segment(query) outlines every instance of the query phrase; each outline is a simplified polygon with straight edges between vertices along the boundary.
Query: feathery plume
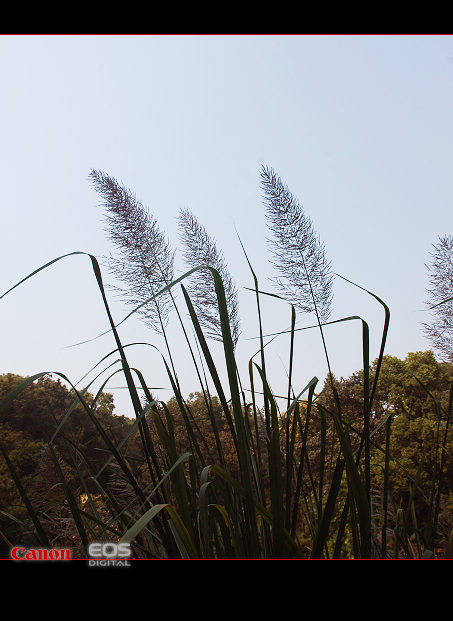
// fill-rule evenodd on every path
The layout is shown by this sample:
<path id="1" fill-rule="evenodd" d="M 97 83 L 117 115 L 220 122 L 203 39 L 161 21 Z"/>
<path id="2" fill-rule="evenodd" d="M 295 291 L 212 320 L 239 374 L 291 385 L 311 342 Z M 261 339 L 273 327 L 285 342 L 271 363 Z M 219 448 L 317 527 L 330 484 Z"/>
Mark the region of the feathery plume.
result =
<path id="1" fill-rule="evenodd" d="M 449 300 L 453 295 L 453 236 L 446 235 L 438 238 L 438 244 L 433 244 L 430 263 L 425 265 L 427 269 L 430 285 L 426 292 L 430 298 L 425 303 L 433 316 L 432 323 L 422 323 L 423 332 L 441 359 L 446 362 L 453 362 L 453 300 Z"/>
<path id="2" fill-rule="evenodd" d="M 184 250 L 183 254 L 187 264 L 190 268 L 202 266 L 208 266 L 217 270 L 221 277 L 225 290 L 233 342 L 236 346 L 240 332 L 240 324 L 238 316 L 238 296 L 236 288 L 227 268 L 223 254 L 217 247 L 214 241 L 190 210 L 181 208 L 178 219 L 181 239 L 184 245 Z M 222 334 L 214 283 L 211 274 L 205 270 L 199 270 L 192 275 L 191 281 L 187 288 L 189 294 L 197 311 L 197 315 L 201 325 L 205 328 L 208 336 L 216 340 L 222 340 Z"/>
<path id="3" fill-rule="evenodd" d="M 273 279 L 283 297 L 287 298 L 304 313 L 316 311 L 321 324 L 329 318 L 331 308 L 333 277 L 330 263 L 326 257 L 325 248 L 314 228 L 311 219 L 304 213 L 303 209 L 272 168 L 263 166 L 261 172 L 261 183 L 265 196 L 266 213 L 269 227 L 273 234 L 270 244 L 274 257 L 272 262 L 280 277 Z"/>
<path id="4" fill-rule="evenodd" d="M 138 311 L 143 317 L 147 324 L 161 334 L 167 322 L 171 301 L 167 292 L 155 298 L 155 294 L 172 281 L 174 270 L 174 255 L 156 220 L 128 189 L 119 184 L 116 179 L 99 171 L 91 170 L 90 177 L 94 187 L 102 197 L 105 210 L 106 230 L 120 256 L 110 256 L 107 260 L 108 268 L 125 287 L 114 287 L 130 306 L 137 307 L 147 299 L 154 298 Z"/>

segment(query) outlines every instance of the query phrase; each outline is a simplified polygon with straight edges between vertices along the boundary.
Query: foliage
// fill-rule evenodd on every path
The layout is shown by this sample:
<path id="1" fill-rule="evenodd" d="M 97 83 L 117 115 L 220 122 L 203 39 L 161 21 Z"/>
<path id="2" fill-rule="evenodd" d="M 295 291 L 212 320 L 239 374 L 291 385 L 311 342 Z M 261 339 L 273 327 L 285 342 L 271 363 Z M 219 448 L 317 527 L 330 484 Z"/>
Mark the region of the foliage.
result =
<path id="1" fill-rule="evenodd" d="M 74 396 L 59 380 L 55 381 L 48 375 L 44 375 L 35 382 L 31 383 L 3 410 L 0 420 L 0 445 L 20 479 L 25 491 L 36 508 L 43 516 L 51 542 L 64 542 L 73 546 L 77 532 L 65 499 L 63 488 L 48 448 L 50 439 L 60 467 L 64 472 L 66 481 L 71 483 L 75 494 L 80 494 L 84 491 L 78 476 L 83 476 L 93 494 L 96 490 L 80 460 L 74 462 L 75 453 L 68 451 L 69 444 L 77 447 L 96 469 L 101 469 L 106 459 L 104 444 L 80 404 L 76 400 L 74 408 Z M 4 458 L 0 463 L 0 531 L 3 535 L 1 553 L 7 556 L 8 544 L 18 536 L 24 545 L 34 543 L 33 530 L 27 518 L 26 508 L 11 477 L 10 469 Z M 99 422 L 115 441 L 119 442 L 132 423 L 125 416 L 115 416 L 112 394 L 100 393 L 95 403 L 93 396 L 88 393 L 86 398 Z M 7 398 L 9 393 L 25 382 L 26 378 L 13 374 L 0 375 L 0 400 Z M 72 414 L 65 420 L 68 411 Z"/>
<path id="2" fill-rule="evenodd" d="M 453 482 L 453 444 L 448 432 L 450 391 L 453 380 L 453 365 L 436 361 L 432 351 L 409 353 L 404 361 L 392 355 L 383 357 L 370 420 L 370 432 L 372 436 L 372 446 L 371 463 L 374 519 L 377 524 L 383 524 L 384 474 L 388 459 L 385 491 L 389 503 L 386 524 L 389 533 L 388 540 L 392 540 L 399 512 L 404 511 L 407 520 L 408 539 L 416 540 L 427 549 L 446 550 L 451 530 L 451 514 L 449 506 L 449 495 Z M 358 371 L 348 378 L 335 381 L 335 386 L 341 405 L 343 414 L 353 432 L 354 445 L 357 450 L 361 442 L 363 431 L 360 409 L 363 371 Z M 328 383 L 318 401 L 327 409 L 334 407 L 335 399 Z M 334 454 L 337 441 L 327 419 L 325 434 L 329 452 Z M 386 450 L 386 428 L 391 422 L 391 436 Z M 370 367 L 370 377 L 374 377 L 377 364 L 376 360 Z M 316 434 L 310 443 L 312 450 L 317 450 Z M 381 542 L 382 535 L 377 533 Z"/>

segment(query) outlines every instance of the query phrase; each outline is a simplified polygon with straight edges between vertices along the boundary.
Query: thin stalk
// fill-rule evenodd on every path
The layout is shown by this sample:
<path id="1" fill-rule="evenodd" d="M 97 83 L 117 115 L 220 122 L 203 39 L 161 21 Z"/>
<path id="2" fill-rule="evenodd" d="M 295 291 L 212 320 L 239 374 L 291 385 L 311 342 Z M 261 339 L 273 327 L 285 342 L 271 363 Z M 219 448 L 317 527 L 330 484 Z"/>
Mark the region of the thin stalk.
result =
<path id="1" fill-rule="evenodd" d="M 286 503 L 285 526 L 288 531 L 290 530 L 291 514 L 291 495 L 293 466 L 290 449 L 290 418 L 287 411 L 286 422 Z M 294 333 L 296 317 L 295 309 L 293 305 L 291 305 L 291 325 L 290 348 L 289 360 L 288 383 L 287 410 L 289 410 L 291 403 L 291 393 L 294 350 Z"/>
<path id="2" fill-rule="evenodd" d="M 33 524 L 40 544 L 48 548 L 52 547 L 37 514 L 34 509 L 27 495 L 16 470 L 11 462 L 5 449 L 0 444 L 0 451 L 2 454 L 10 473 L 16 487 L 31 519 Z"/>
<path id="3" fill-rule="evenodd" d="M 260 293 L 258 283 L 258 279 L 249 259 L 239 235 L 238 238 L 251 272 L 254 283 L 254 288 L 256 300 L 256 304 L 258 319 L 258 323 L 260 344 L 261 368 L 265 378 L 266 376 L 266 364 L 264 352 L 264 341 L 260 299 Z M 270 418 L 270 408 L 265 389 L 263 386 L 265 420 L 266 432 L 270 438 L 271 425 Z"/>
<path id="4" fill-rule="evenodd" d="M 431 544 L 432 549 L 434 549 L 434 537 L 437 532 L 438 522 L 440 507 L 441 492 L 444 474 L 444 468 L 446 456 L 446 448 L 449 429 L 453 411 L 453 381 L 450 388 L 448 409 L 446 419 L 444 434 L 441 450 L 441 457 L 439 478 L 438 480 L 437 495 L 433 523 L 433 540 Z"/>
<path id="5" fill-rule="evenodd" d="M 390 462 L 390 446 L 391 430 L 392 416 L 389 416 L 386 423 L 385 457 L 384 477 L 383 488 L 383 514 L 382 535 L 381 558 L 387 558 L 387 536 L 388 514 L 388 504 L 389 484 Z"/>

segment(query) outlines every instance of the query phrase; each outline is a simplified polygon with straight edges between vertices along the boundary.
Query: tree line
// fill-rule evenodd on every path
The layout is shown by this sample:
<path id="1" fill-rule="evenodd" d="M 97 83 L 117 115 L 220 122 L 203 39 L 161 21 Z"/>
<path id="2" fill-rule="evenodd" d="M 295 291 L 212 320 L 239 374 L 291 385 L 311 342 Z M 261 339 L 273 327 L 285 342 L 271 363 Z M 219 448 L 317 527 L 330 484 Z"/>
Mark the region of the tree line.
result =
<path id="1" fill-rule="evenodd" d="M 384 357 L 371 416 L 371 475 L 374 509 L 378 517 L 383 499 L 382 474 L 386 452 L 386 420 L 392 423 L 389 478 L 387 493 L 390 520 L 396 523 L 398 511 L 408 505 L 411 496 L 418 523 L 427 529 L 436 520 L 436 550 L 441 552 L 446 549 L 453 524 L 453 445 L 449 437 L 443 452 L 439 430 L 443 433 L 447 419 L 449 391 L 453 378 L 453 364 L 437 361 L 432 351 L 409 353 L 404 360 L 390 355 Z M 108 455 L 104 441 L 80 406 L 76 406 L 53 441 L 58 467 L 49 453 L 48 443 L 74 401 L 74 394 L 60 381 L 47 376 L 29 386 L 3 413 L 0 423 L 1 444 L 35 508 L 40 513 L 54 546 L 79 548 L 76 525 L 65 496 L 58 470 L 62 471 L 82 511 L 89 491 L 96 498 L 96 476 L 100 470 L 120 506 L 135 502 L 134 492 L 113 460 L 105 467 Z M 335 406 L 331 384 L 327 380 L 315 400 L 315 412 L 310 417 L 305 471 L 301 485 L 311 491 L 303 496 L 297 537 L 308 544 L 310 523 L 314 521 L 319 499 L 313 490 L 328 490 L 335 471 L 335 460 L 339 447 L 330 412 Z M 202 393 L 192 393 L 187 398 L 187 409 L 192 419 L 192 438 L 187 432 L 187 425 L 173 396 L 165 405 L 171 417 L 178 456 L 198 449 L 203 464 L 212 464 L 217 462 L 216 439 L 212 424 L 213 415 L 228 470 L 234 477 L 239 477 L 237 457 L 220 402 L 213 396 L 209 413 Z M 0 529 L 3 557 L 7 557 L 12 544 L 32 545 L 34 536 L 32 524 L 5 461 L 0 460 Z M 345 421 L 358 448 L 362 435 L 362 399 L 363 369 L 348 377 L 333 379 Z M 105 431 L 118 447 L 134 423 L 127 417 L 115 414 L 112 394 L 102 393 L 95 406 L 96 414 Z M 135 435 L 128 438 L 123 452 L 136 479 L 145 487 L 149 476 L 139 438 Z M 24 379 L 17 374 L 0 375 L 0 401 Z M 283 412 L 280 417 L 282 457 L 285 461 L 288 423 Z M 149 416 L 148 423 L 155 447 L 161 442 L 153 418 Z M 163 452 L 156 455 L 163 473 L 170 467 Z M 99 501 L 98 510 L 106 517 L 112 509 L 105 501 Z M 253 429 L 252 434 L 265 434 L 264 416 L 260 416 L 261 427 Z M 432 515 L 436 491 L 440 491 L 437 515 Z M 262 461 L 262 478 L 270 485 L 266 464 Z M 286 476 L 294 476 L 295 469 L 283 467 Z M 343 554 L 350 552 L 346 533 Z M 302 425 L 293 441 L 301 442 Z M 79 455 L 76 461 L 71 447 L 75 446 Z M 187 479 L 190 485 L 190 473 L 186 471 Z M 337 514 L 333 521 L 342 519 Z"/>

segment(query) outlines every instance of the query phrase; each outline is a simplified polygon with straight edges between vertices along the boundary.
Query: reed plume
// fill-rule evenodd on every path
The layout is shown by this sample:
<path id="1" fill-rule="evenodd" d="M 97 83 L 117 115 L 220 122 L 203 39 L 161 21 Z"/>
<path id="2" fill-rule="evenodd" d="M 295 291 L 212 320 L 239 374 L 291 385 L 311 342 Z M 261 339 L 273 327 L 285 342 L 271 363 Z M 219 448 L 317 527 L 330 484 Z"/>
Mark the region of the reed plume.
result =
<path id="1" fill-rule="evenodd" d="M 331 312 L 333 277 L 330 263 L 327 259 L 324 245 L 314 229 L 311 219 L 304 213 L 303 209 L 272 168 L 263 166 L 261 170 L 261 183 L 264 193 L 268 226 L 273 236 L 269 241 L 273 256 L 272 263 L 279 274 L 273 280 L 282 295 L 303 312 L 316 312 L 320 323 L 326 322 Z"/>
<path id="2" fill-rule="evenodd" d="M 240 334 L 240 323 L 238 313 L 238 296 L 237 291 L 226 264 L 222 251 L 218 249 L 215 241 L 189 209 L 181 209 L 178 218 L 180 237 L 184 247 L 183 254 L 188 267 L 208 266 L 217 270 L 221 277 L 225 290 L 232 337 L 234 345 L 236 345 Z M 193 302 L 200 323 L 205 329 L 208 336 L 215 340 L 222 341 L 222 332 L 214 283 L 211 274 L 206 270 L 198 270 L 191 278 L 187 290 Z"/>
<path id="3" fill-rule="evenodd" d="M 139 312 L 147 324 L 162 335 L 170 312 L 171 299 L 167 293 L 155 297 L 158 292 L 172 281 L 174 270 L 174 255 L 165 236 L 161 231 L 155 218 L 129 190 L 123 186 L 114 178 L 100 171 L 92 170 L 90 176 L 94 187 L 101 196 L 105 210 L 106 231 L 117 250 L 117 255 L 111 255 L 106 261 L 111 273 L 124 285 L 114 287 L 126 303 L 135 308 L 149 299 L 151 301 L 140 308 Z"/>
<path id="4" fill-rule="evenodd" d="M 444 362 L 453 362 L 453 236 L 446 235 L 439 238 L 437 243 L 433 245 L 433 250 L 431 254 L 431 261 L 426 266 L 430 285 L 427 289 L 428 299 L 425 304 L 432 313 L 432 319 L 431 323 L 426 322 L 422 324 L 423 331 L 435 351 Z"/>

